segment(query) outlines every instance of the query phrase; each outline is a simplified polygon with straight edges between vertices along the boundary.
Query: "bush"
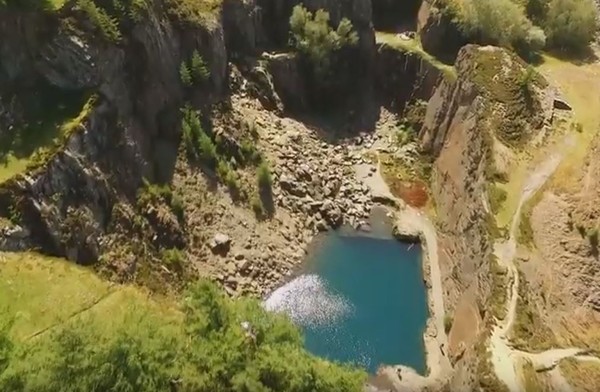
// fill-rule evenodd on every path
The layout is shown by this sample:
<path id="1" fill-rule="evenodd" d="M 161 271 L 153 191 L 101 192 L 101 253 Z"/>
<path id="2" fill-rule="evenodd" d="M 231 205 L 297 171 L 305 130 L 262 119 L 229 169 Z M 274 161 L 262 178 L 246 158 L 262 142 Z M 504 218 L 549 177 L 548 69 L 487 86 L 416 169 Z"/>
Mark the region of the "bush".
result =
<path id="1" fill-rule="evenodd" d="M 99 29 L 103 37 L 107 40 L 116 43 L 120 42 L 121 38 L 121 34 L 117 20 L 111 16 L 101 7 L 96 5 L 93 0 L 77 0 L 77 7 L 83 11 L 94 25 Z"/>
<path id="2" fill-rule="evenodd" d="M 179 69 L 180 79 L 184 86 L 189 87 L 193 86 L 192 85 L 192 75 L 190 69 L 185 62 L 182 62 Z"/>
<path id="3" fill-rule="evenodd" d="M 217 161 L 217 154 L 216 145 L 208 135 L 202 131 L 199 137 L 199 157 L 209 164 L 214 165 Z"/>
<path id="4" fill-rule="evenodd" d="M 547 40 L 544 30 L 537 26 L 532 26 L 527 32 L 524 39 L 524 43 L 525 49 L 534 52 L 538 52 L 542 50 L 546 46 Z"/>
<path id="5" fill-rule="evenodd" d="M 163 201 L 168 204 L 170 204 L 173 195 L 169 185 L 165 184 L 164 185 L 154 184 L 150 183 L 147 179 L 143 179 L 143 183 L 142 187 L 138 190 L 137 201 L 138 205 L 143 206 L 155 204 Z"/>
<path id="6" fill-rule="evenodd" d="M 160 185 L 151 183 L 145 179 L 143 181 L 143 186 L 138 190 L 137 199 L 138 207 L 142 208 L 149 205 L 153 205 L 161 203 L 164 203 L 168 205 L 175 216 L 180 220 L 182 220 L 184 216 L 184 206 L 183 201 L 180 195 L 172 191 L 171 187 L 167 184 Z"/>
<path id="7" fill-rule="evenodd" d="M 268 162 L 264 161 L 258 166 L 257 172 L 257 176 L 258 184 L 259 188 L 264 189 L 270 189 L 272 185 L 272 177 Z"/>
<path id="8" fill-rule="evenodd" d="M 198 148 L 200 137 L 203 132 L 198 114 L 188 106 L 187 106 L 182 109 L 182 137 L 186 147 L 186 151 L 192 156 L 196 156 L 198 152 Z"/>
<path id="9" fill-rule="evenodd" d="M 488 44 L 494 44 L 506 47 L 517 47 L 531 51 L 538 50 L 545 45 L 545 37 L 540 29 L 533 26 L 521 7 L 511 0 L 464 0 L 462 10 L 458 21 L 460 29 L 467 35 Z"/>
<path id="10" fill-rule="evenodd" d="M 184 252 L 176 248 L 166 249 L 161 250 L 160 255 L 162 260 L 166 267 L 177 272 L 181 272 L 185 264 L 186 257 Z"/>
<path id="11" fill-rule="evenodd" d="M 261 153 L 258 150 L 254 141 L 248 138 L 243 138 L 241 142 L 241 153 L 244 158 L 245 162 L 256 164 L 261 162 L 263 158 Z"/>
<path id="12" fill-rule="evenodd" d="M 202 83 L 208 80 L 210 76 L 210 72 L 205 61 L 204 60 L 197 50 L 194 50 L 191 59 L 190 63 L 191 75 L 193 78 L 194 82 L 198 83 Z"/>
<path id="13" fill-rule="evenodd" d="M 446 313 L 444 317 L 444 329 L 446 334 L 448 334 L 450 331 L 452 327 L 453 323 L 453 318 L 451 314 L 447 313 Z"/>
<path id="14" fill-rule="evenodd" d="M 351 23 L 347 18 L 343 18 L 335 31 L 329 26 L 330 18 L 329 13 L 321 9 L 317 11 L 314 15 L 301 5 L 296 5 L 293 9 L 290 19 L 291 37 L 291 44 L 302 54 L 308 57 L 315 68 L 316 72 L 322 76 L 329 71 L 330 65 L 330 57 L 333 52 L 338 50 L 347 45 L 356 45 L 358 41 L 358 36 Z"/>
<path id="15" fill-rule="evenodd" d="M 232 170 L 231 166 L 225 160 L 221 159 L 219 159 L 217 164 L 217 168 L 216 170 L 218 178 L 224 183 Z"/>
<path id="16" fill-rule="evenodd" d="M 182 198 L 180 194 L 176 193 L 173 193 L 172 196 L 170 206 L 172 211 L 179 221 L 182 221 L 184 217 L 185 208 L 184 207 L 184 203 Z"/>
<path id="17" fill-rule="evenodd" d="M 264 215 L 265 211 L 261 200 L 258 194 L 254 194 L 252 197 L 251 202 L 251 207 L 254 212 L 256 216 L 260 217 Z"/>
<path id="18" fill-rule="evenodd" d="M 580 50 L 588 46 L 593 39 L 598 29 L 597 10 L 593 0 L 551 0 L 548 6 L 548 10 L 544 24 L 545 31 L 552 46 L 560 49 L 575 50 Z"/>
<path id="19" fill-rule="evenodd" d="M 188 106 L 182 109 L 183 116 L 182 121 L 182 138 L 185 144 L 188 154 L 202 159 L 211 165 L 216 165 L 218 154 L 217 156 L 216 146 L 212 139 L 206 134 L 202 128 L 198 114 Z"/>

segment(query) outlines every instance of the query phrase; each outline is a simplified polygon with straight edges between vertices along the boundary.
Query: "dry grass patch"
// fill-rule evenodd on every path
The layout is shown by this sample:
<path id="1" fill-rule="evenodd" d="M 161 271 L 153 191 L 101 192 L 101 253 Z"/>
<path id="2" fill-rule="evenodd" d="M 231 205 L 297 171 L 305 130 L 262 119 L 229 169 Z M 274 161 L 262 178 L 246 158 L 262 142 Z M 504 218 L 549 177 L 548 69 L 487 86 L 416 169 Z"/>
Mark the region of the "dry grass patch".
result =
<path id="1" fill-rule="evenodd" d="M 579 65 L 553 57 L 547 54 L 543 58 L 544 62 L 537 69 L 556 83 L 573 109 L 575 118 L 582 126 L 582 132 L 573 132 L 574 143 L 553 177 L 552 188 L 567 192 L 577 188 L 577 182 L 580 177 L 581 168 L 593 137 L 597 134 L 600 127 L 600 94 L 596 94 L 600 89 L 600 64 L 596 63 Z"/>
<path id="2" fill-rule="evenodd" d="M 544 379 L 544 375 L 536 372 L 532 364 L 529 360 L 524 360 L 521 364 L 520 368 L 521 372 L 520 376 L 522 380 L 522 384 L 524 388 L 524 392 L 548 392 L 552 391 L 551 387 L 548 384 Z"/>
<path id="3" fill-rule="evenodd" d="M 554 333 L 544 322 L 536 306 L 536 304 L 531 294 L 528 282 L 524 274 L 519 270 L 519 296 L 517 304 L 515 321 L 510 334 L 510 338 L 516 348 L 528 351 L 540 351 L 549 349 L 557 346 L 557 339 Z"/>
<path id="4" fill-rule="evenodd" d="M 580 361 L 570 358 L 569 358 L 560 362 L 560 368 L 562 373 L 565 378 L 573 388 L 575 392 L 595 392 L 600 391 L 600 363 L 587 361 Z"/>

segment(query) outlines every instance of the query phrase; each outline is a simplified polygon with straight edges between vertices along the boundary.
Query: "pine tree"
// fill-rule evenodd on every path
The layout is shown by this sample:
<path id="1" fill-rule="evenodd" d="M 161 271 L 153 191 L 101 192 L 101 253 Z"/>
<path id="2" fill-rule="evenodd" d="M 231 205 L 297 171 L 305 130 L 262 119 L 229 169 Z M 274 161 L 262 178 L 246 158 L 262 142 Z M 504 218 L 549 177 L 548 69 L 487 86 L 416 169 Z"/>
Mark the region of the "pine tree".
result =
<path id="1" fill-rule="evenodd" d="M 190 70 L 190 69 L 187 64 L 183 61 L 180 66 L 180 70 L 179 71 L 180 75 L 180 79 L 184 86 L 189 87 L 192 85 L 192 76 Z"/>
<path id="2" fill-rule="evenodd" d="M 194 82 L 199 83 L 205 82 L 210 77 L 210 72 L 205 61 L 202 57 L 197 50 L 194 50 L 191 59 L 191 71 Z"/>

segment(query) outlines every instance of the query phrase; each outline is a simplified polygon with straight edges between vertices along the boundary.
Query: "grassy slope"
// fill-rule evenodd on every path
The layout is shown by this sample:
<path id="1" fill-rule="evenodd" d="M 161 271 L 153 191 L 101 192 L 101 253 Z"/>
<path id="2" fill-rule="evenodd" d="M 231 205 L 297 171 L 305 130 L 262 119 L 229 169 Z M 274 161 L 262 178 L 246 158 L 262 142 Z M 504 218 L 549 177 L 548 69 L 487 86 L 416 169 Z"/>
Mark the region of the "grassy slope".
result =
<path id="1" fill-rule="evenodd" d="M 18 174 L 25 172 L 29 164 L 36 159 L 40 158 L 39 152 L 44 149 L 48 149 L 55 145 L 58 138 L 67 134 L 79 124 L 88 113 L 91 108 L 90 104 L 86 104 L 86 94 L 65 92 L 47 86 L 37 90 L 30 95 L 25 103 L 25 117 L 28 123 L 19 128 L 8 138 L 1 140 L 0 151 L 0 183 L 1 183 Z"/>
<path id="2" fill-rule="evenodd" d="M 550 56 L 544 56 L 544 62 L 538 69 L 550 77 L 560 88 L 568 102 L 572 105 L 576 120 L 583 125 L 583 133 L 573 133 L 576 140 L 575 147 L 562 163 L 553 179 L 552 188 L 568 190 L 580 179 L 580 168 L 593 138 L 597 133 L 600 127 L 600 86 L 600 63 L 585 64 L 579 65 L 561 60 Z"/>
<path id="3" fill-rule="evenodd" d="M 563 375 L 576 392 L 596 392 L 600 390 L 600 364 L 592 362 L 584 362 L 571 359 L 567 359 L 560 363 L 560 368 Z"/>
<path id="4" fill-rule="evenodd" d="M 600 127 L 600 96 L 597 92 L 600 88 L 600 64 L 587 64 L 579 65 L 553 57 L 545 55 L 541 64 L 536 69 L 543 74 L 555 85 L 559 87 L 565 98 L 573 106 L 575 120 L 583 125 L 583 133 L 571 132 L 575 140 L 575 147 L 564 159 L 551 181 L 550 188 L 567 190 L 573 187 L 579 176 L 579 170 L 587 152 L 593 137 Z M 562 143 L 564 138 L 563 134 L 552 135 L 546 146 L 523 152 L 518 152 L 510 171 L 510 177 L 508 183 L 498 185 L 507 192 L 507 200 L 496 216 L 498 227 L 505 227 L 509 225 L 518 203 L 523 185 L 527 177 L 528 169 L 544 159 L 551 150 L 557 148 L 557 143 Z"/>
<path id="5" fill-rule="evenodd" d="M 61 260 L 32 253 L 13 254 L 9 253 L 0 253 L 0 318 L 14 318 L 14 324 L 10 333 L 18 340 L 26 340 L 62 324 L 79 320 L 95 324 L 95 330 L 108 334 L 110 330 L 134 321 L 134 314 L 150 313 L 157 315 L 166 323 L 181 317 L 175 306 L 165 300 L 150 299 L 148 295 L 139 289 L 133 287 L 112 285 L 102 280 L 91 271 Z"/>
<path id="6" fill-rule="evenodd" d="M 413 53 L 417 55 L 443 72 L 444 75 L 451 80 L 456 79 L 456 71 L 453 66 L 444 64 L 428 53 L 422 48 L 420 41 L 416 39 L 404 40 L 400 38 L 395 34 L 382 32 L 376 32 L 376 42 L 379 44 L 385 44 L 395 49 L 409 53 Z"/>

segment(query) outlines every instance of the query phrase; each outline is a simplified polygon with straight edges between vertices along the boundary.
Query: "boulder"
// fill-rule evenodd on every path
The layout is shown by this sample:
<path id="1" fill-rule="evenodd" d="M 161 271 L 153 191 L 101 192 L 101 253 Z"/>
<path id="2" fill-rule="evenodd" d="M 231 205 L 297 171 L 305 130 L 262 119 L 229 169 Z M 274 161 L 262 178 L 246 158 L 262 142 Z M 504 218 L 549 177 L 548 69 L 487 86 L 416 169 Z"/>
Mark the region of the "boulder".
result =
<path id="1" fill-rule="evenodd" d="M 228 235 L 221 233 L 217 233 L 210 242 L 209 245 L 214 254 L 215 253 L 224 254 L 228 252 L 230 248 L 232 240 Z"/>

